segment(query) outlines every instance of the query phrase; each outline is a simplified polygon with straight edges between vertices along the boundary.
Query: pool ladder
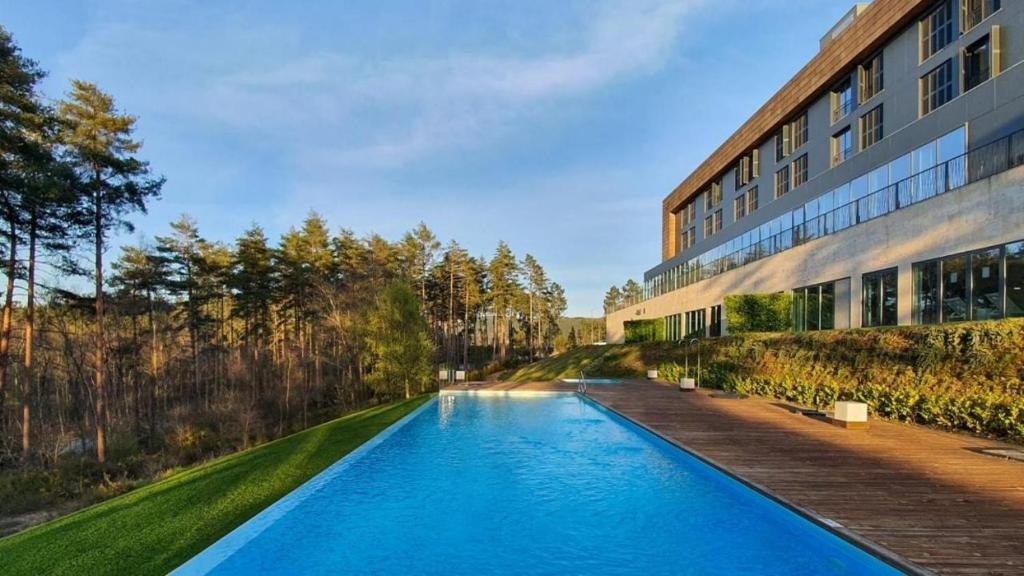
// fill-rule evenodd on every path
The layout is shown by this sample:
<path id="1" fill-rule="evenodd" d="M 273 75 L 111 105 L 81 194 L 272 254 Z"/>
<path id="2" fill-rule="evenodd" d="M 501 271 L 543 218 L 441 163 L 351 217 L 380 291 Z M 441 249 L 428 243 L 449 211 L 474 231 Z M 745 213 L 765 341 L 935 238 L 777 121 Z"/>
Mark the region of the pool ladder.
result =
<path id="1" fill-rule="evenodd" d="M 579 373 L 578 385 L 577 392 L 582 394 L 586 394 L 587 390 L 587 385 L 584 372 L 581 370 Z"/>

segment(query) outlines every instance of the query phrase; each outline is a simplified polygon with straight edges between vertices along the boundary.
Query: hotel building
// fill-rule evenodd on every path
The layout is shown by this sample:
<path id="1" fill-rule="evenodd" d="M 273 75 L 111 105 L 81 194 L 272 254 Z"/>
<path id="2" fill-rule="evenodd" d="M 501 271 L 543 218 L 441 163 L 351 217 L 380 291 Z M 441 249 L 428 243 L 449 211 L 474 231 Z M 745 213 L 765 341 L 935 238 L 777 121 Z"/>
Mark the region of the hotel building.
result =
<path id="1" fill-rule="evenodd" d="M 624 341 L 624 321 L 662 318 L 669 340 L 697 334 L 715 336 L 729 332 L 722 304 L 727 295 L 790 292 L 793 296 L 793 329 L 806 330 L 936 323 L 1024 316 L 1024 0 L 877 0 L 855 6 L 821 41 L 819 53 L 662 201 L 662 262 L 644 273 L 643 296 L 606 314 L 609 342 Z"/>

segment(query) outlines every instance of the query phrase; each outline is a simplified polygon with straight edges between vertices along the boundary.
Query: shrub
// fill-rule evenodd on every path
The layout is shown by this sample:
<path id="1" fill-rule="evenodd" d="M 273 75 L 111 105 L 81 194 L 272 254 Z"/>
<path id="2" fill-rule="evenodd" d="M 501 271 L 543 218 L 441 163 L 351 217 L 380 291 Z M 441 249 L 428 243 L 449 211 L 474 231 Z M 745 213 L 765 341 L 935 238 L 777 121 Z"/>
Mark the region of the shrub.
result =
<path id="1" fill-rule="evenodd" d="M 725 297 L 724 302 L 727 327 L 730 333 L 735 334 L 750 332 L 778 332 L 790 330 L 791 324 L 791 297 L 789 293 L 782 292 L 769 294 L 752 294 L 730 295 Z"/>
<path id="2" fill-rule="evenodd" d="M 640 320 L 631 320 L 624 322 L 625 339 L 626 343 L 655 342 L 664 340 L 664 321 L 661 319 L 642 319 Z"/>

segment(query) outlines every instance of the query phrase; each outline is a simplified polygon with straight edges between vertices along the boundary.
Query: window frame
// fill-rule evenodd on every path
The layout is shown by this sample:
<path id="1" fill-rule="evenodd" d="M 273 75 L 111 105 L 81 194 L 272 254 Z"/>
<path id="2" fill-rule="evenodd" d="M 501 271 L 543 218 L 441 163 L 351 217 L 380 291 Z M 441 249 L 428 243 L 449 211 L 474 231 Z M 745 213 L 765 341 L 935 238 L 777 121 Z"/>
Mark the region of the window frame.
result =
<path id="1" fill-rule="evenodd" d="M 975 271 L 975 256 L 988 251 L 999 250 L 996 271 L 998 275 L 999 287 L 998 299 L 999 303 L 998 314 L 994 319 L 1003 319 L 1017 316 L 1008 316 L 1008 290 L 1009 246 L 1024 243 L 1024 238 L 1017 240 L 943 255 L 939 257 L 918 261 L 912 263 L 912 276 L 916 279 L 915 271 L 926 265 L 937 265 L 937 283 L 938 319 L 928 324 L 948 324 L 960 322 L 976 321 L 976 303 L 974 269 Z M 962 319 L 946 320 L 944 262 L 960 258 L 964 259 L 963 277 L 964 281 L 964 299 L 967 306 Z M 912 288 L 912 323 L 917 326 L 919 313 L 919 294 L 916 280 Z"/>
<path id="2" fill-rule="evenodd" d="M 788 193 L 791 189 L 790 165 L 786 164 L 780 169 L 776 171 L 774 181 L 775 183 L 774 198 L 779 198 Z M 785 185 L 780 185 L 780 183 Z"/>
<path id="3" fill-rule="evenodd" d="M 858 105 L 862 105 L 869 101 L 881 93 L 884 89 L 884 66 L 883 51 L 878 51 L 858 66 Z M 874 91 L 866 92 L 869 87 Z M 868 78 L 871 78 L 871 83 L 867 82 Z"/>
<path id="4" fill-rule="evenodd" d="M 805 153 L 793 160 L 790 177 L 790 190 L 796 189 L 806 183 L 809 179 L 807 154 Z"/>
<path id="5" fill-rule="evenodd" d="M 853 131 L 851 125 L 846 125 L 844 128 L 832 134 L 830 141 L 830 150 L 831 168 L 838 166 L 853 156 L 854 152 Z M 841 147 L 841 139 L 848 139 L 850 145 Z M 838 155 L 841 150 L 843 153 L 841 159 Z"/>
<path id="6" fill-rule="evenodd" d="M 1002 9 L 1002 5 L 1001 0 L 979 0 L 981 7 L 981 12 L 975 21 L 970 15 L 968 8 L 968 3 L 971 0 L 959 0 L 960 10 L 960 31 L 961 35 L 966 34 L 980 25 L 996 13 Z"/>
<path id="7" fill-rule="evenodd" d="M 883 104 L 880 103 L 860 116 L 859 121 L 859 147 L 861 151 L 865 150 L 881 141 L 884 137 L 884 121 Z M 869 126 L 868 121 L 877 112 L 877 122 Z"/>
<path id="8" fill-rule="evenodd" d="M 966 93 L 992 79 L 993 75 L 992 59 L 993 49 L 992 40 L 990 34 L 984 34 L 969 45 L 962 48 L 960 52 L 962 93 Z M 970 76 L 968 66 L 971 61 L 968 54 L 972 50 L 982 45 L 985 47 L 984 56 L 980 61 L 984 68 L 986 74 L 984 78 L 976 81 L 973 85 L 969 85 Z"/>
<path id="9" fill-rule="evenodd" d="M 919 80 L 919 117 L 923 117 L 940 108 L 957 97 L 957 85 L 956 72 L 954 68 L 954 58 L 950 57 L 927 72 Z M 943 76 L 949 80 L 942 85 L 938 85 L 938 76 Z M 948 98 L 939 102 L 940 95 L 948 93 Z M 932 77 L 936 78 L 933 85 Z"/>
<path id="10" fill-rule="evenodd" d="M 759 206 L 759 193 L 758 186 L 753 186 L 745 192 L 746 200 L 746 213 L 747 215 L 751 214 L 757 210 Z"/>
<path id="11" fill-rule="evenodd" d="M 956 28 L 952 0 L 943 0 L 926 15 L 919 20 L 919 65 L 923 63 L 954 42 L 954 32 Z M 945 11 L 945 18 L 936 28 L 935 23 L 936 17 Z M 935 39 L 940 39 L 940 45 L 936 46 Z"/>
<path id="12" fill-rule="evenodd" d="M 849 76 L 834 86 L 830 93 L 830 116 L 832 125 L 847 117 L 856 108 L 853 90 L 853 78 Z M 844 104 L 844 95 L 848 95 Z"/>
<path id="13" fill-rule="evenodd" d="M 871 328 L 895 326 L 899 325 L 899 268 L 894 266 L 862 274 L 861 281 L 861 326 L 864 328 Z M 879 279 L 879 309 L 876 311 L 879 319 L 879 323 L 867 324 L 867 312 L 869 308 L 869 304 L 867 296 L 867 291 L 869 283 L 868 279 L 877 276 Z M 895 316 L 890 324 L 886 322 L 885 313 L 885 294 L 887 286 L 884 282 L 883 277 L 890 273 L 894 274 L 895 281 Z"/>

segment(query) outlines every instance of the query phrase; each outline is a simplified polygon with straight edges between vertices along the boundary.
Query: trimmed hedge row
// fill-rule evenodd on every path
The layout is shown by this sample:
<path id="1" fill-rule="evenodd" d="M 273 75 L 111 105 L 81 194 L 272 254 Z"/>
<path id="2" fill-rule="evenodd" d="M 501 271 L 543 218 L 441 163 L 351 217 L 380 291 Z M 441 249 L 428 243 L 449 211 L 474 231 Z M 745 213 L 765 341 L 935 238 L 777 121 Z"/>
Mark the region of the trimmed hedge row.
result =
<path id="1" fill-rule="evenodd" d="M 820 408 L 830 407 L 836 400 L 866 401 L 874 414 L 887 418 L 1022 440 L 1024 436 L 1024 320 L 1008 320 L 935 326 L 790 334 L 750 334 L 705 341 L 703 356 L 702 385 L 784 400 Z M 683 349 L 660 351 L 658 369 L 662 377 L 675 381 L 682 375 Z M 690 372 L 694 375 L 695 357 L 691 351 Z"/>

